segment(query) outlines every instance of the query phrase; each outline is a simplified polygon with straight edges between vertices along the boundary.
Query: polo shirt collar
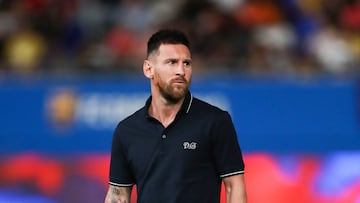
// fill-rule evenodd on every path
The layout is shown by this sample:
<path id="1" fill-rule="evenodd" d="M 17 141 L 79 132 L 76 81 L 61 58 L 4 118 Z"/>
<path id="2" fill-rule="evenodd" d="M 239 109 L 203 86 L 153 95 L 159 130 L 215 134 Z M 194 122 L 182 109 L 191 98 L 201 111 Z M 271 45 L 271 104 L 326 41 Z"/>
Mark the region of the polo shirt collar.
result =
<path id="1" fill-rule="evenodd" d="M 189 113 L 193 100 L 193 96 L 189 90 L 188 93 L 186 95 L 182 105 L 180 109 L 180 111 L 182 111 L 187 114 L 188 113 Z"/>
<path id="2" fill-rule="evenodd" d="M 182 105 L 179 111 L 180 112 L 189 113 L 193 100 L 193 96 L 189 90 L 188 93 L 186 95 Z M 148 110 L 150 106 L 152 98 L 152 96 L 149 96 L 149 97 L 146 102 L 145 107 L 146 116 L 149 117 Z"/>

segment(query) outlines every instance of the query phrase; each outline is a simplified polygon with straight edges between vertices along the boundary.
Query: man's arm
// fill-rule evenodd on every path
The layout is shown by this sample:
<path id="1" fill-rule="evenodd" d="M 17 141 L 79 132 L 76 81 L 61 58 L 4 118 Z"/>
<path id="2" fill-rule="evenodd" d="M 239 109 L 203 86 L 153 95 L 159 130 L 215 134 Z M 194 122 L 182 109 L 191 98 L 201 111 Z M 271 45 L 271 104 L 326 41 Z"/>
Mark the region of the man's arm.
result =
<path id="1" fill-rule="evenodd" d="M 245 182 L 244 178 L 244 174 L 237 174 L 239 175 L 235 175 L 227 177 L 223 179 L 225 187 L 226 195 L 226 203 L 245 203 L 247 202 L 246 193 Z"/>
<path id="2" fill-rule="evenodd" d="M 130 203 L 130 199 L 131 195 L 132 186 L 130 187 L 123 187 L 111 185 L 109 185 L 109 188 L 105 199 L 105 203 Z"/>

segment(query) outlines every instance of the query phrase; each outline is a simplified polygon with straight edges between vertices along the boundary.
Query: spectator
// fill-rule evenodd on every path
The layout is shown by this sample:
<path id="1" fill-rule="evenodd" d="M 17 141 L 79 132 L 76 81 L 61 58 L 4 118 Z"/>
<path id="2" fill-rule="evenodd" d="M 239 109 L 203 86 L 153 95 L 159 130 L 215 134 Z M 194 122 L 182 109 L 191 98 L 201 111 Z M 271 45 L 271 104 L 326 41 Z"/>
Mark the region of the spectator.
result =
<path id="1" fill-rule="evenodd" d="M 134 47 L 145 46 L 144 38 L 149 33 L 161 27 L 174 27 L 184 29 L 193 43 L 194 65 L 198 71 L 206 71 L 265 74 L 298 74 L 304 72 L 308 74 L 321 73 L 340 74 L 357 72 L 360 65 L 360 39 L 359 0 L 324 0 L 318 1 L 306 0 L 302 1 L 294 0 L 248 0 L 234 1 L 203 0 L 195 1 L 187 0 L 177 1 L 153 0 L 149 1 L 139 0 L 134 1 L 128 0 L 119 1 L 109 0 L 75 0 L 63 1 L 29 0 L 0 1 L 0 68 L 3 72 L 31 74 L 43 72 L 54 74 L 103 73 L 107 74 L 139 71 L 144 53 Z M 331 53 L 334 48 L 342 51 L 337 54 Z M 27 49 L 20 48 L 26 44 Z"/>

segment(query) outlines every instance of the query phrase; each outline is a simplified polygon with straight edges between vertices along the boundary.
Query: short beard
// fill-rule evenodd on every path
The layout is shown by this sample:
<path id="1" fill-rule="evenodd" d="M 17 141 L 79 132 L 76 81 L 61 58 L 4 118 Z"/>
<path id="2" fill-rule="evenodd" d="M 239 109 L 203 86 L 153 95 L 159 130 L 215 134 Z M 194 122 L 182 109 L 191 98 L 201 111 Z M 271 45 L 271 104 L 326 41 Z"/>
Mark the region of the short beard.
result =
<path id="1" fill-rule="evenodd" d="M 172 88 L 171 87 L 167 87 L 169 88 L 166 88 L 166 90 L 162 88 L 160 88 L 160 93 L 170 104 L 174 104 L 178 103 L 181 99 L 185 97 L 185 96 L 188 91 L 188 89 L 183 89 L 183 91 L 179 94 L 175 94 L 171 91 L 173 90 L 168 90 Z"/>
<path id="2" fill-rule="evenodd" d="M 189 84 L 182 89 L 181 90 L 181 91 L 177 93 L 174 90 L 173 92 L 173 87 L 170 85 L 172 84 L 163 86 L 160 84 L 165 84 L 160 82 L 158 85 L 160 93 L 164 99 L 165 98 L 169 103 L 170 104 L 175 104 L 179 102 L 179 101 L 185 97 L 189 90 Z"/>

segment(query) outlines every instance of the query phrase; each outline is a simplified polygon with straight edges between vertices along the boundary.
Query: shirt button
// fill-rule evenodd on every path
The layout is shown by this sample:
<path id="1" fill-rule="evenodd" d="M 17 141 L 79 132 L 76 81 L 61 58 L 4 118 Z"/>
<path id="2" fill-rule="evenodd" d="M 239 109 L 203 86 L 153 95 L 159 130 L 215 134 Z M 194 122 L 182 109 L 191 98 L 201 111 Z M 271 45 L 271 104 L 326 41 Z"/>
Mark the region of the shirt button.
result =
<path id="1" fill-rule="evenodd" d="M 162 136 L 163 140 L 164 139 L 167 137 L 164 133 Z"/>

